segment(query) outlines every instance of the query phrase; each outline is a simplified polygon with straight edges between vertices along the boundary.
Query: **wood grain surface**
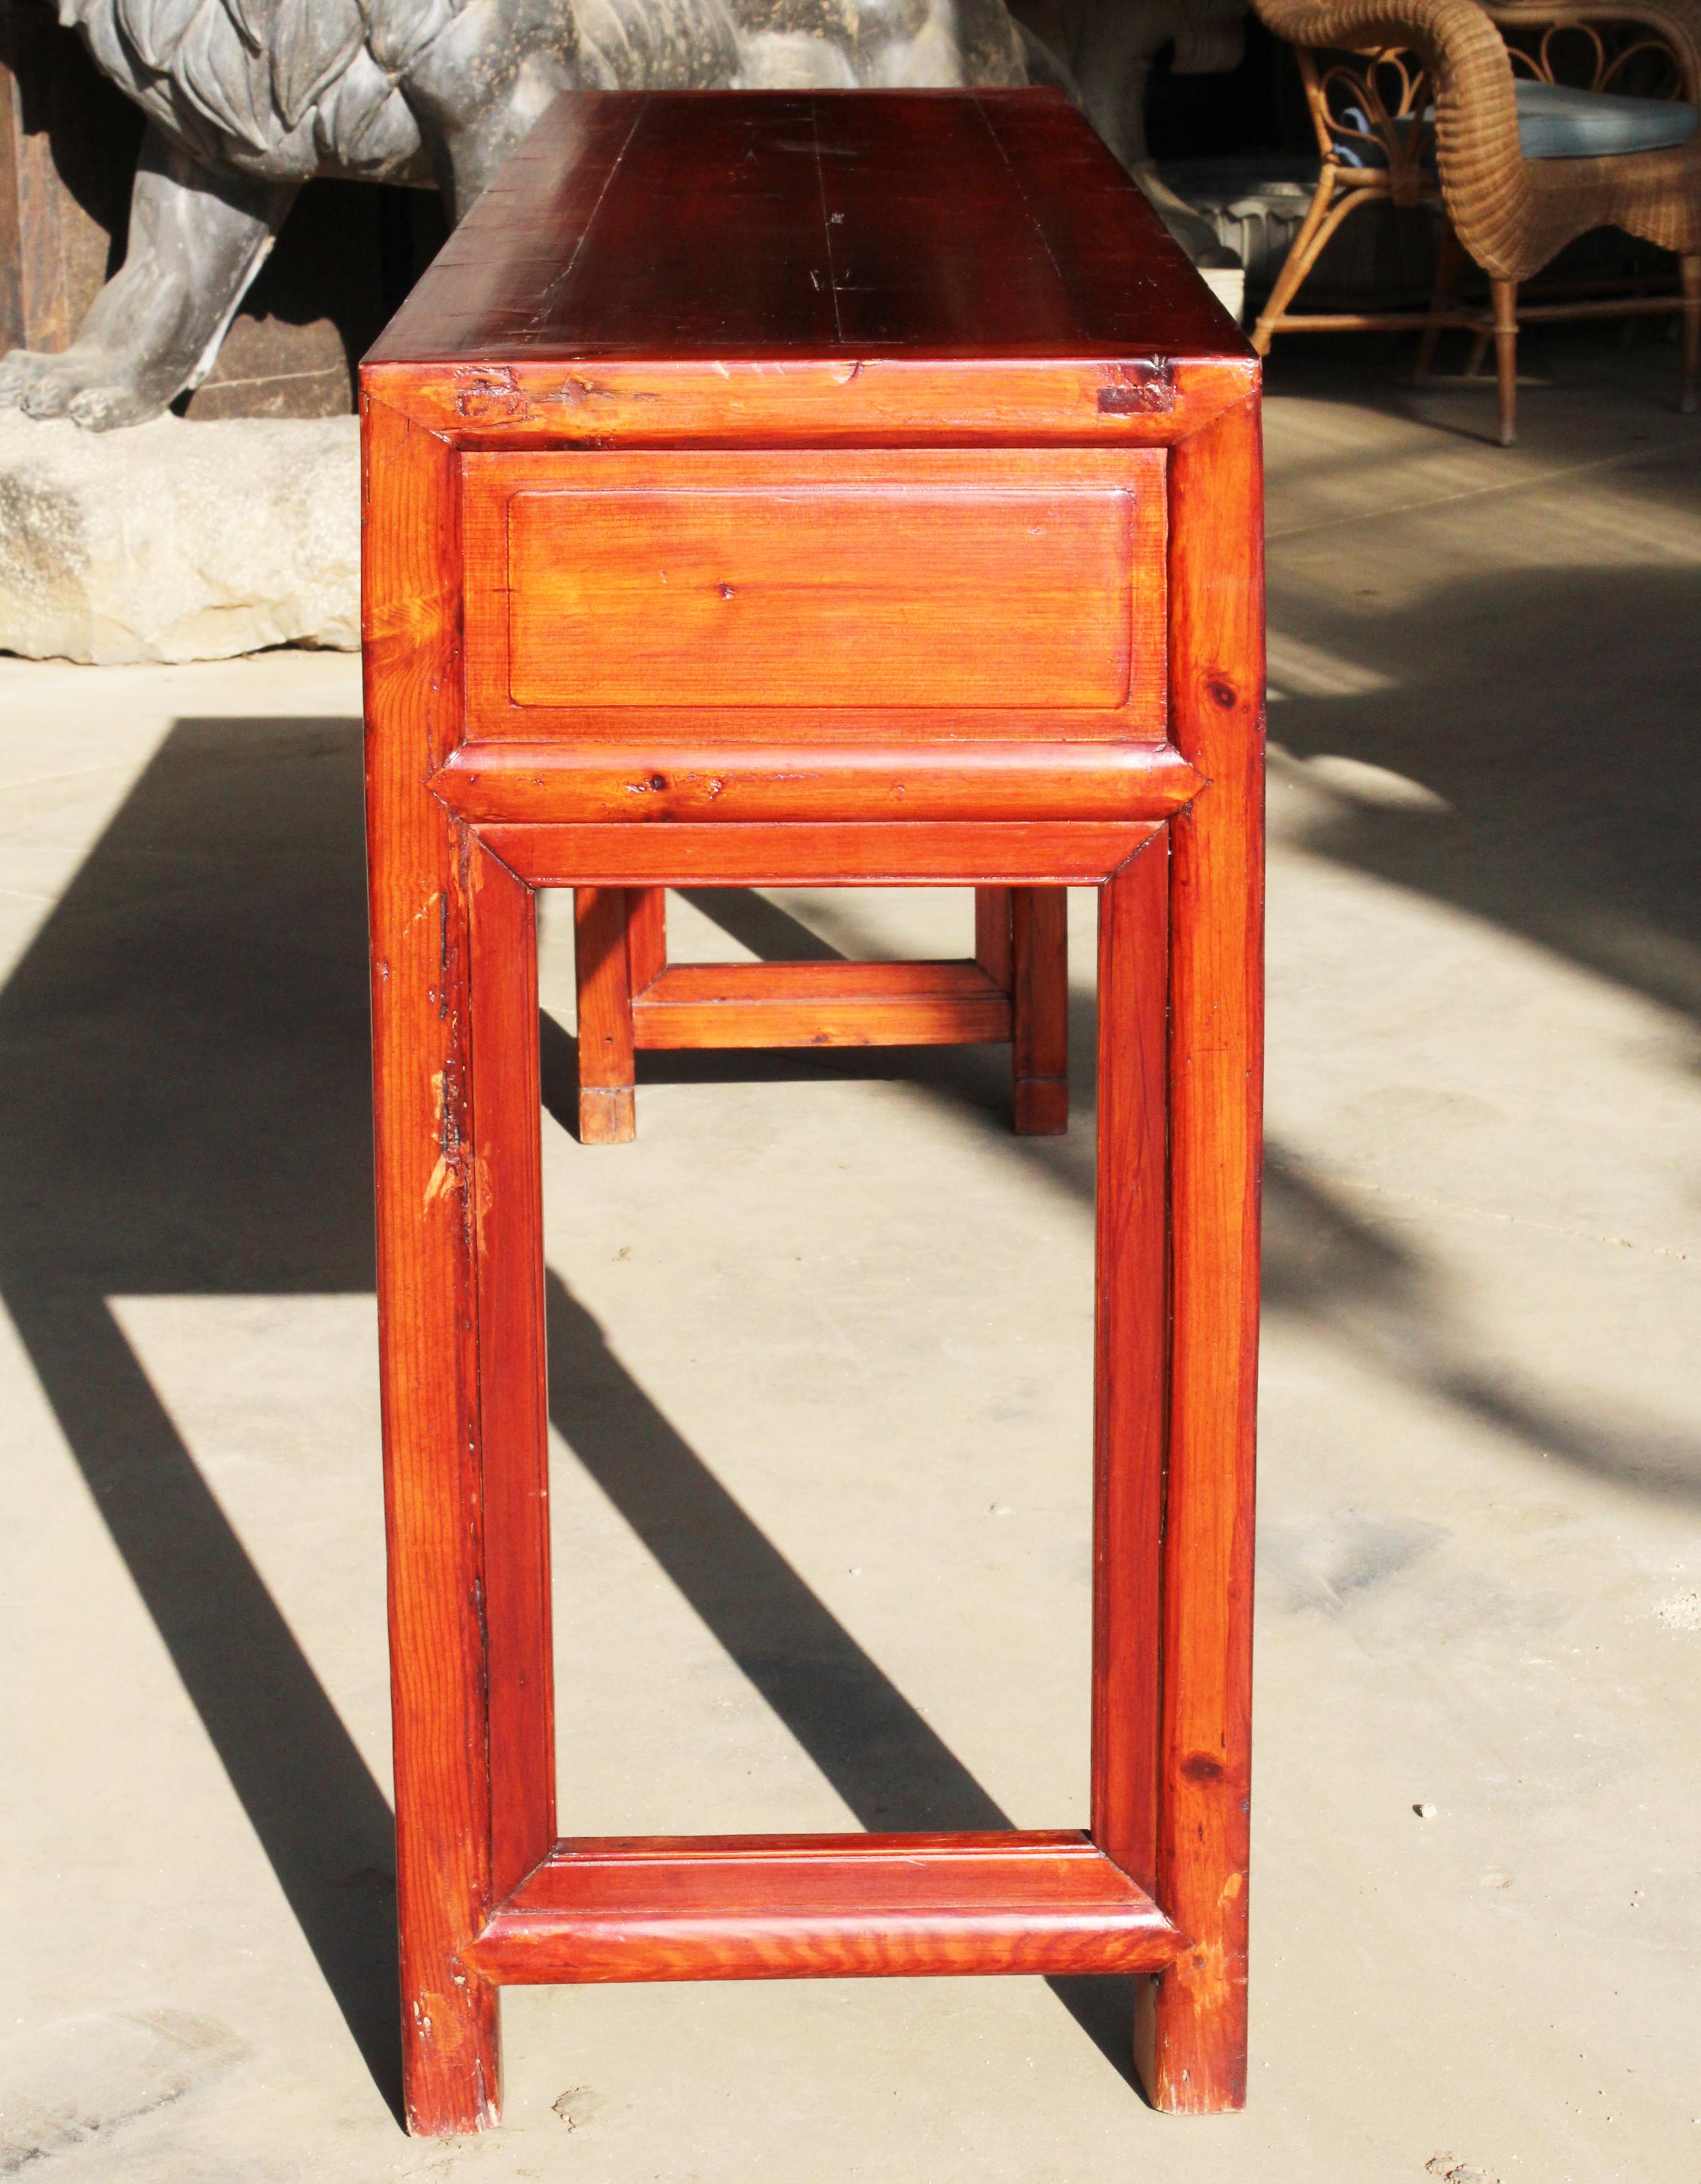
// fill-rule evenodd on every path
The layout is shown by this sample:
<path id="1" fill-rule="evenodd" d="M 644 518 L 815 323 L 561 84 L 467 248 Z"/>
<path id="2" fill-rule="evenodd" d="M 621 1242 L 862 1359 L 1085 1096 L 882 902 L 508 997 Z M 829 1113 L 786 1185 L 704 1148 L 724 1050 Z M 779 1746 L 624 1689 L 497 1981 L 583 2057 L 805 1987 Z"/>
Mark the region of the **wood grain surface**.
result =
<path id="1" fill-rule="evenodd" d="M 482 848 L 470 848 L 465 861 L 470 962 L 467 1056 L 472 1090 L 467 1197 L 474 1223 L 474 1272 L 477 1303 L 477 1441 L 481 1472 L 483 1564 L 481 1599 L 490 1746 L 501 1780 L 491 1802 L 492 1892 L 504 1896 L 536 1861 L 538 1844 L 554 1836 L 555 1768 L 550 1568 L 538 1006 L 534 894 Z"/>
<path id="2" fill-rule="evenodd" d="M 666 963 L 666 889 L 660 888 L 627 889 L 625 906 L 629 983 L 633 995 L 642 993 L 659 976 Z"/>
<path id="3" fill-rule="evenodd" d="M 472 733 L 490 738 L 752 739 L 1030 738 L 1159 740 L 1164 733 L 1165 458 L 1153 449 L 824 452 L 789 449 L 466 455 L 461 515 L 468 564 L 492 572 L 466 597 L 468 705 Z"/>
<path id="4" fill-rule="evenodd" d="M 667 964 L 664 889 L 653 888 L 581 891 L 617 897 L 620 905 L 581 903 L 577 920 L 578 1020 L 586 1029 L 587 1059 L 581 1079 L 580 1134 L 584 1143 L 630 1143 L 636 1133 L 636 1084 L 617 1079 L 636 1050 L 899 1046 L 1002 1042 L 1012 1046 L 1012 1127 L 1019 1134 L 1059 1134 L 1068 1128 L 1066 895 L 1059 889 L 976 889 L 976 958 L 940 961 Z M 625 917 L 627 986 L 624 1000 L 601 962 L 609 918 Z M 629 1030 L 608 1037 L 606 1018 L 611 1006 L 630 1015 Z M 991 946 L 996 976 L 979 959 L 983 944 Z M 1018 915 L 1025 934 L 1020 951 L 1014 944 Z M 986 934 L 1002 927 L 1002 939 L 987 944 Z"/>
<path id="5" fill-rule="evenodd" d="M 492 1903 L 488 1678 L 481 1613 L 484 1514 L 470 1146 L 475 1133 L 469 1052 L 470 963 L 464 831 L 424 785 L 424 776 L 447 757 L 460 727 L 454 658 L 459 573 L 450 555 L 457 466 L 444 443 L 377 402 L 364 408 L 365 538 L 364 610 L 381 1377 L 383 1411 L 405 2097 L 414 2128 L 428 2131 L 480 2129 L 494 2120 L 499 2098 L 495 1991 L 464 1958 Z"/>
<path id="6" fill-rule="evenodd" d="M 1069 1112 L 1067 897 L 1060 889 L 1027 887 L 1012 889 L 1013 1123 L 1019 1135 L 1060 1135 L 1067 1130 Z"/>
<path id="7" fill-rule="evenodd" d="M 480 1968 L 503 1983 L 1146 1970 L 1171 1960 L 1181 1940 L 1149 1897 L 1081 1833 L 627 1839 L 562 1843 L 496 1914 L 473 1952 Z"/>
<path id="8" fill-rule="evenodd" d="M 1240 348 L 1239 337 L 1130 178 L 1061 95 L 1053 92 L 570 94 L 558 100 L 486 189 L 371 353 L 371 362 L 723 358 L 850 357 L 892 353 L 964 362 L 1155 353 L 1204 356 Z"/>
<path id="9" fill-rule="evenodd" d="M 757 746 L 697 744 L 687 752 L 663 746 L 468 742 L 430 777 L 432 789 L 453 812 L 480 824 L 787 821 L 1149 820 L 1166 817 L 1199 790 L 1203 779 L 1170 744 L 951 743 L 928 744 L 798 743 L 788 738 Z"/>
<path id="10" fill-rule="evenodd" d="M 1163 1671 L 1161 1591 L 1169 1299 L 1167 1037 L 1169 840 L 1166 829 L 1099 892 L 1098 1146 L 1096 1178 L 1093 1633 L 1091 1825 L 1092 1840 L 1148 1891 L 1156 1890 L 1160 1711 Z"/>
<path id="11" fill-rule="evenodd" d="M 545 826 L 496 825 L 479 829 L 481 841 L 531 886 L 816 886 L 976 884 L 1003 881 L 1039 885 L 1097 884 L 1139 849 L 1153 830 L 1149 823 L 987 822 L 917 826 L 907 822 L 833 825 L 820 823 Z"/>
<path id="12" fill-rule="evenodd" d="M 1115 709 L 1126 701 L 1129 682 L 1132 528 L 1128 494 L 1115 489 L 970 489 L 931 480 L 801 482 L 792 459 L 735 458 L 742 482 L 669 478 L 682 459 L 639 458 L 654 481 L 640 486 L 595 478 L 616 459 L 582 458 L 596 482 L 514 493 L 508 503 L 509 695 L 519 707 Z"/>
<path id="13" fill-rule="evenodd" d="M 633 1005 L 636 1043 L 640 1049 L 929 1045 L 1008 1040 L 1011 1032 L 1011 997 L 973 962 L 944 961 L 869 964 L 849 961 L 670 966 Z"/>
<path id="14" fill-rule="evenodd" d="M 1025 92 L 575 94 L 559 99 L 474 207 L 363 365 L 364 383 L 421 423 L 469 448 L 809 447 L 1163 445 L 1192 433 L 1257 384 L 1250 350 L 1130 179 L 1061 96 Z"/>
<path id="15" fill-rule="evenodd" d="M 1013 916 L 1010 889 L 1006 887 L 982 887 L 976 890 L 975 933 L 975 960 L 997 985 L 1008 989 L 1013 983 Z"/>
<path id="16" fill-rule="evenodd" d="M 1163 1681 L 1156 1893 L 1188 1937 L 1189 1947 L 1144 1999 L 1137 2029 L 1143 2081 L 1156 2106 L 1206 2114 L 1240 2106 L 1245 2099 L 1254 1494 L 1257 1379 L 1263 989 L 1263 602 L 1260 420 L 1255 403 L 1225 416 L 1172 458 L 1171 646 L 1175 739 L 1211 784 L 1171 827 L 1171 978 L 1169 1061 L 1171 1287 L 1168 1448 L 1163 1562 Z"/>
<path id="17" fill-rule="evenodd" d="M 625 890 L 619 885 L 578 888 L 575 898 L 580 1139 L 585 1144 L 629 1143 L 636 1134 L 634 1079 L 634 1025 Z"/>

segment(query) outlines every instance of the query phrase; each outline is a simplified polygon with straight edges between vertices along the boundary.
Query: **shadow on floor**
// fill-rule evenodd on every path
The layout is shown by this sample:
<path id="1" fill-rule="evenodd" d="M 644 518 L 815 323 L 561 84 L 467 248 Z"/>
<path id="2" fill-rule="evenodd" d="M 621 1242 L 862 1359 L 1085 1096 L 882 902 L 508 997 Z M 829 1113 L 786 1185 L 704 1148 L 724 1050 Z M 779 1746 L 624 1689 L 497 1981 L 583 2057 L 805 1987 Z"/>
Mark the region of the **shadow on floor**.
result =
<path id="1" fill-rule="evenodd" d="M 1680 417 L 1681 351 L 1674 315 L 1585 325 L 1526 323 L 1519 338 L 1519 447 L 1522 456 L 1573 463 L 1581 450 L 1672 437 L 1688 429 Z M 1356 332 L 1277 337 L 1265 366 L 1265 394 L 1276 399 L 1294 396 L 1359 412 L 1375 412 L 1428 437 L 1473 443 L 1498 457 L 1495 370 L 1491 354 L 1474 377 L 1465 375 L 1471 337 L 1458 331 L 1443 336 L 1433 377 L 1416 377 L 1417 333 Z M 1657 497 L 1673 493 L 1673 482 L 1654 466 L 1637 478 L 1637 489 Z M 1348 459 L 1362 473 L 1368 463 L 1362 448 Z"/>
<path id="2" fill-rule="evenodd" d="M 0 1289 L 88 1488 L 379 2088 L 399 2116 L 392 1832 L 389 1807 L 305 1655 L 125 1340 L 108 1300 L 126 1295 L 370 1292 L 372 1279 L 359 749 L 349 722 L 179 722 L 47 921 L 0 998 L 8 1143 L 29 1152 L 0 1208 Z"/>
<path id="3" fill-rule="evenodd" d="M 1306 832 L 1308 851 L 1460 909 L 1701 1023 L 1701 897 L 1693 847 L 1701 827 L 1701 720 L 1694 703 L 1701 570 L 1675 559 L 1635 570 L 1572 570 L 1447 582 L 1395 612 L 1288 580 L 1276 585 L 1271 616 L 1282 634 L 1375 677 L 1386 687 L 1345 697 L 1288 694 L 1270 710 L 1271 739 L 1297 760 L 1346 756 L 1418 783 L 1431 797 L 1390 802 L 1340 786 L 1329 814 Z"/>

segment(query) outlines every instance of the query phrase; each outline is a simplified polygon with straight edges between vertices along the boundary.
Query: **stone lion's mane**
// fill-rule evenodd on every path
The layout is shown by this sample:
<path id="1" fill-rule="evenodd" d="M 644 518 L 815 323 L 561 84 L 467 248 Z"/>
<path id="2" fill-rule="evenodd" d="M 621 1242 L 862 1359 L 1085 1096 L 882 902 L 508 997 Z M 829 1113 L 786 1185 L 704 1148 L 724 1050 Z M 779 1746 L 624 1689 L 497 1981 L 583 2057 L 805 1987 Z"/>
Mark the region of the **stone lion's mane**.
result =
<path id="1" fill-rule="evenodd" d="M 421 138 L 414 116 L 397 86 L 403 72 L 470 0 L 71 0 L 64 15 L 81 31 L 99 65 L 186 147 L 215 164 L 235 160 L 248 170 L 287 177 L 325 169 L 377 176 L 407 173 L 419 160 Z"/>
<path id="2" fill-rule="evenodd" d="M 687 87 L 741 82 L 785 87 L 858 81 L 842 47 L 855 36 L 856 13 L 842 0 L 58 0 L 62 21 L 81 32 L 98 64 L 181 148 L 207 167 L 292 183 L 318 173 L 429 183 L 432 176 L 412 94 L 428 76 L 441 103 L 447 86 L 513 69 L 531 52 L 542 56 L 556 85 L 573 81 L 603 87 Z M 967 81 L 1021 82 L 1021 46 L 1003 0 L 885 0 L 884 14 L 903 35 L 916 38 L 936 8 L 950 17 Z"/>

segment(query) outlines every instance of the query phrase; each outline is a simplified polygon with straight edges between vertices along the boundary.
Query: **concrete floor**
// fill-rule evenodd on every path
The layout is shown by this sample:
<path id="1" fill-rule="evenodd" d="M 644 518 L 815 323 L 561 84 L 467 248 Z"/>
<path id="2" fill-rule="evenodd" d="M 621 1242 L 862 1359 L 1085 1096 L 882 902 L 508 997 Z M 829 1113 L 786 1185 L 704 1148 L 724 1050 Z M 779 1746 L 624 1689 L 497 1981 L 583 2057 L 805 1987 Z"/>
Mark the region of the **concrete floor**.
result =
<path id="1" fill-rule="evenodd" d="M 1404 392 L 1373 342 L 1279 357 L 1271 404 L 1272 868 L 1268 1328 L 1264 1381 L 1252 2098 L 1243 2118 L 1184 2124 L 1153 2116 L 1126 2083 L 1116 1989 L 1033 1981 L 516 1992 L 507 2003 L 508 2124 L 495 2137 L 409 2144 L 393 2098 L 382 1596 L 373 1363 L 355 662 L 279 654 L 196 670 L 83 670 L 3 663 L 5 2015 L 0 2020 L 0 2169 L 37 2154 L 65 2184 L 324 2184 L 384 2179 L 1694 2184 L 1701 2176 L 1701 1410 L 1694 1256 L 1701 1249 L 1701 425 L 1670 409 L 1675 362 L 1648 339 L 1531 342 L 1525 442 L 1504 454 L 1472 437 L 1487 427 L 1487 392 Z M 1079 1124 L 1065 1142 L 1007 1135 L 992 1051 L 652 1068 L 640 1097 L 642 1142 L 600 1151 L 548 1123 L 564 1827 L 575 1830 L 1078 1822 L 1085 1811 L 1091 898 L 1076 901 Z M 966 898 L 950 894 L 790 894 L 675 905 L 679 953 L 954 950 L 967 944 Z M 570 933 L 552 903 L 542 956 L 548 1006 L 570 1019 Z M 565 1112 L 571 1048 L 557 1034 L 546 1057 L 548 1099 Z"/>

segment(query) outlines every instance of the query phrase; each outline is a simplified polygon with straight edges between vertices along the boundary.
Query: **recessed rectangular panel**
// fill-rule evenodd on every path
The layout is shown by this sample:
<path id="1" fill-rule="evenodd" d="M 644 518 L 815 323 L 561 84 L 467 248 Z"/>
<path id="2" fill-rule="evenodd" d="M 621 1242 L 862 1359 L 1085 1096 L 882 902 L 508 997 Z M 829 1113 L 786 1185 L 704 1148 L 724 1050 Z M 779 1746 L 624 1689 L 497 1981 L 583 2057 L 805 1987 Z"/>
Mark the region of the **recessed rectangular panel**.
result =
<path id="1" fill-rule="evenodd" d="M 518 451 L 463 455 L 461 508 L 468 731 L 475 740 L 670 744 L 986 741 L 1161 741 L 1165 725 L 1165 467 L 1161 449 L 932 448 Z"/>
<path id="2" fill-rule="evenodd" d="M 1111 709 L 1126 700 L 1130 677 L 1131 496 L 1124 490 L 1025 490 L 898 483 L 519 493 L 509 503 L 510 695 L 519 705 Z"/>

